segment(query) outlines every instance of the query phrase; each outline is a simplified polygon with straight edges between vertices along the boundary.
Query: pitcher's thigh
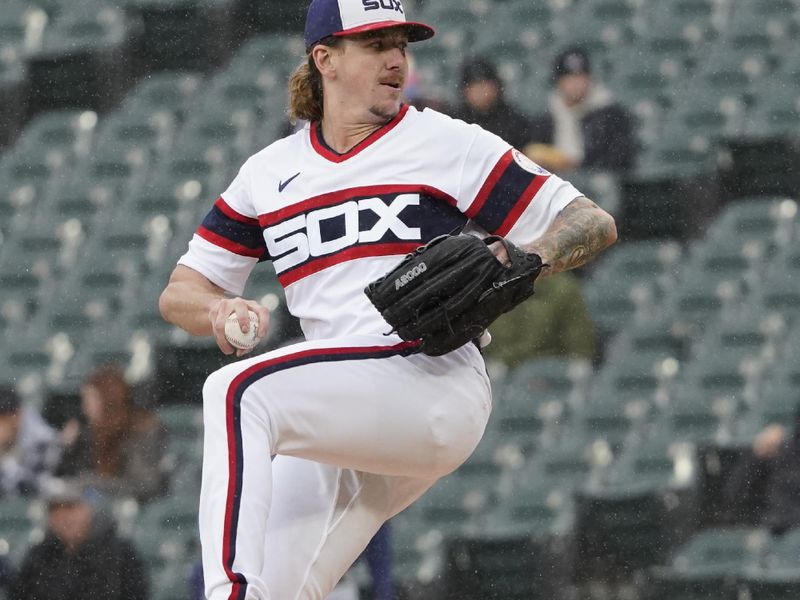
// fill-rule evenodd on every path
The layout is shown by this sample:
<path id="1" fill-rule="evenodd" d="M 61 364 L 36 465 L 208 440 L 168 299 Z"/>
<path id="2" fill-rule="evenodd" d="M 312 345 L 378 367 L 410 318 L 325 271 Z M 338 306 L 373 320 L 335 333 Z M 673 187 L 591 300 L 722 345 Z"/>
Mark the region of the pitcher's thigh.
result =
<path id="1" fill-rule="evenodd" d="M 291 457 L 278 456 L 273 463 L 274 490 L 272 512 L 268 522 L 265 543 L 265 562 L 262 576 L 273 597 L 289 600 L 321 600 L 326 597 L 355 561 L 384 522 L 419 497 L 434 481 L 382 476 L 353 471 Z"/>
<path id="2" fill-rule="evenodd" d="M 265 408 L 272 433 L 273 453 L 299 457 L 351 469 L 387 475 L 426 478 L 439 477 L 453 470 L 467 458 L 479 441 L 489 416 L 490 400 L 485 381 L 478 370 L 467 361 L 440 359 L 447 367 L 437 371 L 426 370 L 430 357 L 389 356 L 378 358 L 355 358 L 351 360 L 310 362 L 277 372 L 253 384 L 249 401 Z"/>

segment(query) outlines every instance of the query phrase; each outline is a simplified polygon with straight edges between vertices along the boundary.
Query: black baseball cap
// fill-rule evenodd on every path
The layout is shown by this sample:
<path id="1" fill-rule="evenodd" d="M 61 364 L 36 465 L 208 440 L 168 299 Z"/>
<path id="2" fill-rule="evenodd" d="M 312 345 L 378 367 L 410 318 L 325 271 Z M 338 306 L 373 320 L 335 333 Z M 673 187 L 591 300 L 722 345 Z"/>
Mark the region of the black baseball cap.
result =
<path id="1" fill-rule="evenodd" d="M 436 32 L 429 26 L 421 23 L 407 21 L 404 8 L 401 0 L 313 0 L 308 8 L 304 33 L 304 41 L 307 49 L 326 37 L 332 36 L 339 37 L 393 27 L 402 27 L 407 32 L 410 43 L 431 38 Z"/>
<path id="2" fill-rule="evenodd" d="M 573 47 L 565 50 L 558 54 L 554 61 L 553 68 L 553 78 L 556 80 L 563 75 L 576 74 L 591 74 L 591 66 L 589 57 L 585 50 L 579 47 Z"/>

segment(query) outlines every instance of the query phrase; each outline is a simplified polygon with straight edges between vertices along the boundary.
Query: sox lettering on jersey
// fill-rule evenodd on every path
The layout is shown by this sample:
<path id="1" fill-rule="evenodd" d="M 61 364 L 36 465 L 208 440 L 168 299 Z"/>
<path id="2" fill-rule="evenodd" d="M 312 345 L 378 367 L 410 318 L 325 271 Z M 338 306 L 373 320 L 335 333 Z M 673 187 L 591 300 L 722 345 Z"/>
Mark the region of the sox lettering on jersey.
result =
<path id="1" fill-rule="evenodd" d="M 270 255 L 276 257 L 273 261 L 276 272 L 280 273 L 299 265 L 311 258 L 316 258 L 334 253 L 353 245 L 379 242 L 389 231 L 400 240 L 421 241 L 421 229 L 417 227 L 410 227 L 400 219 L 400 214 L 407 206 L 418 206 L 420 202 L 420 194 L 400 194 L 387 204 L 381 198 L 375 197 L 349 201 L 333 206 L 317 209 L 306 214 L 298 215 L 274 226 L 264 229 L 264 236 Z M 342 235 L 333 239 L 323 240 L 321 224 L 332 219 L 342 220 L 344 224 L 344 231 Z M 359 215 L 360 211 L 371 211 L 378 217 L 378 221 L 368 229 L 362 230 Z"/>

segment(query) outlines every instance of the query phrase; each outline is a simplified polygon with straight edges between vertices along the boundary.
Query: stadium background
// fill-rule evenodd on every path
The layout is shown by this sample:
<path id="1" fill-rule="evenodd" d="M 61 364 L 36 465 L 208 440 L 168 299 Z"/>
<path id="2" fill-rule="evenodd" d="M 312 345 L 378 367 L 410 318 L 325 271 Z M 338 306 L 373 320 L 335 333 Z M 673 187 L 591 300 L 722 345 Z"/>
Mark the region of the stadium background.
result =
<path id="1" fill-rule="evenodd" d="M 800 531 L 776 538 L 748 523 L 735 523 L 718 507 L 727 465 L 748 447 L 759 428 L 770 421 L 791 422 L 800 391 L 800 251 L 797 246 L 798 135 L 800 131 L 800 3 L 795 0 L 475 0 L 406 0 L 414 15 L 438 28 L 437 38 L 412 50 L 416 68 L 426 92 L 446 100 L 456 99 L 458 70 L 465 56 L 484 53 L 499 64 L 509 99 L 532 114 L 545 106 L 551 57 L 569 43 L 589 49 L 598 73 L 635 115 L 641 152 L 636 171 L 624 177 L 582 171 L 567 177 L 617 218 L 622 241 L 587 271 L 583 284 L 602 342 L 603 354 L 594 366 L 553 359 L 527 363 L 495 380 L 495 413 L 485 439 L 468 463 L 395 520 L 395 575 L 416 597 L 460 598 L 796 598 L 800 589 Z M 75 406 L 78 384 L 94 364 L 117 361 L 170 428 L 170 494 L 145 506 L 124 499 L 113 506 L 121 531 L 133 538 L 151 568 L 155 600 L 186 598 L 185 570 L 196 558 L 196 507 L 201 449 L 198 392 L 204 374 L 226 360 L 205 340 L 195 340 L 160 321 L 157 296 L 198 222 L 247 156 L 275 139 L 285 126 L 286 78 L 302 57 L 303 2 L 251 0 L 2 0 L 0 21 L 0 384 L 12 384 L 56 424 Z M 41 506 L 4 499 L 0 507 L 0 550 L 17 561 L 41 531 Z M 282 310 L 282 294 L 270 268 L 258 270 L 247 291 L 275 308 L 279 317 L 268 347 L 298 334 Z"/>

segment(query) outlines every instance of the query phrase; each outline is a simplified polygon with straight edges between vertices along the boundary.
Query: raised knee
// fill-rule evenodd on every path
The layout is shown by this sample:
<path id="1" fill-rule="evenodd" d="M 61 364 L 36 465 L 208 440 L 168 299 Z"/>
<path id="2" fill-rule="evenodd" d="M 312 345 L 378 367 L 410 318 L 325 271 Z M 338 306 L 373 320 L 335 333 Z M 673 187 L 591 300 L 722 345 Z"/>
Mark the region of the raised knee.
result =
<path id="1" fill-rule="evenodd" d="M 434 407 L 429 414 L 429 428 L 434 459 L 433 464 L 433 474 L 439 477 L 443 476 L 455 470 L 467 459 L 474 450 L 481 438 L 485 424 L 479 420 L 470 418 L 469 414 L 462 413 L 455 415 L 448 411 Z"/>
<path id="2" fill-rule="evenodd" d="M 202 394 L 204 407 L 211 403 L 216 404 L 222 402 L 226 396 L 238 372 L 234 363 L 221 368 L 211 373 L 205 380 L 202 390 Z"/>

